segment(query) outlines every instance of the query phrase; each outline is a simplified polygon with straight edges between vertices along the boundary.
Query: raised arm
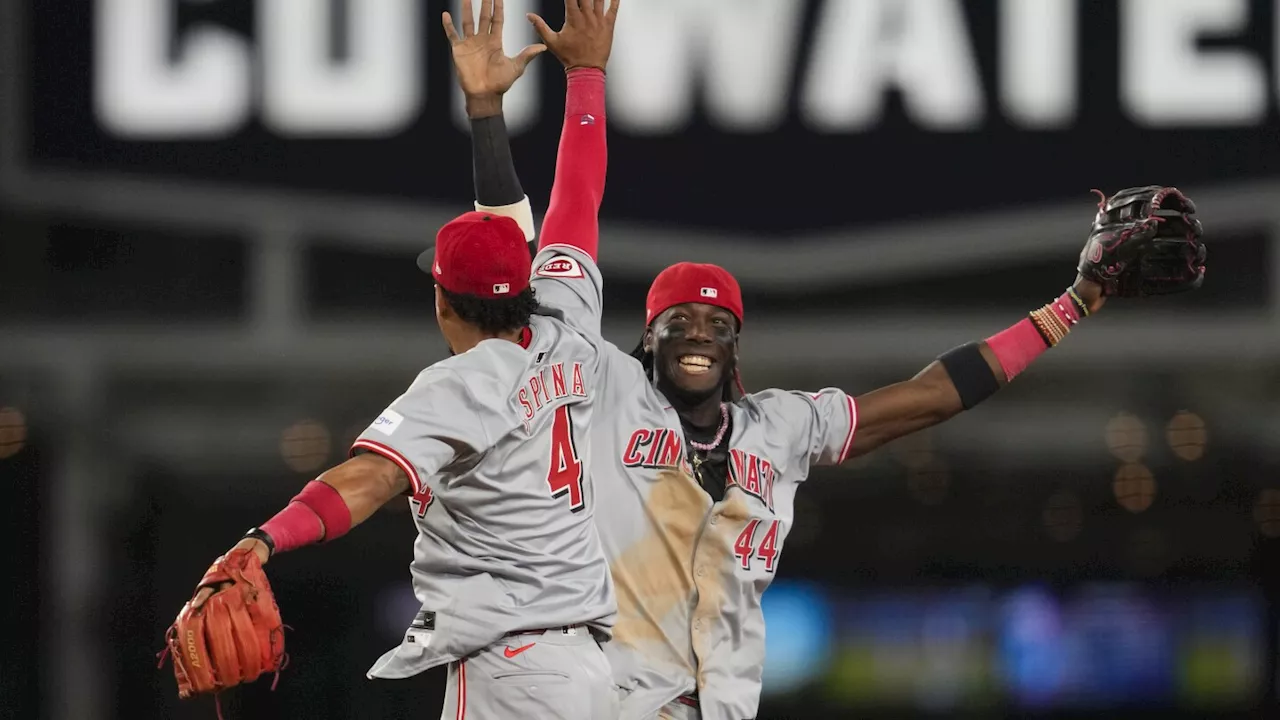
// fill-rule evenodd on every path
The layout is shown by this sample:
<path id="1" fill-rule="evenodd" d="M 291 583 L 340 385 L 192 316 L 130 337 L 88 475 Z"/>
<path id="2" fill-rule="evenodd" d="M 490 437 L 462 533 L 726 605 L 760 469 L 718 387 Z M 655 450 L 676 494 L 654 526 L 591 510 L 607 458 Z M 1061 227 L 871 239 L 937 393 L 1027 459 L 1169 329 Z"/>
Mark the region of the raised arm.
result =
<path id="1" fill-rule="evenodd" d="M 516 219 L 529 241 L 536 237 L 532 211 L 515 169 L 502 107 L 503 96 L 524 73 L 530 61 L 547 48 L 543 44 L 529 45 L 514 57 L 507 57 L 503 52 L 502 35 L 505 18 L 503 0 L 482 0 L 479 17 L 474 20 L 471 0 L 464 0 L 461 10 L 463 16 L 462 35 L 458 33 L 449 12 L 442 13 L 442 21 L 446 35 L 451 43 L 456 77 L 465 98 L 472 139 L 473 176 L 477 208 Z"/>
<path id="2" fill-rule="evenodd" d="M 860 455 L 896 438 L 939 423 L 981 402 L 1022 372 L 1038 356 L 1061 341 L 1079 321 L 1101 308 L 1107 296 L 1132 297 L 1169 294 L 1198 289 L 1204 281 L 1206 251 L 1194 204 L 1174 187 L 1147 186 L 1123 190 L 1110 198 L 1102 197 L 1091 235 L 1079 259 L 1077 281 L 1064 294 L 1007 329 L 980 343 L 971 343 L 949 351 L 910 380 L 886 387 L 856 398 L 856 431 L 849 456 Z"/>
<path id="3" fill-rule="evenodd" d="M 572 245 L 597 260 L 599 235 L 598 216 L 604 193 L 607 167 L 605 96 L 605 69 L 611 50 L 619 0 L 614 0 L 606 11 L 607 0 L 565 0 L 565 26 L 557 34 L 538 16 L 530 13 L 529 18 L 545 44 L 566 68 L 567 80 L 565 114 L 550 204 L 544 220 L 539 249 L 556 244 Z"/>
<path id="4" fill-rule="evenodd" d="M 1081 279 L 1064 294 L 1007 329 L 981 342 L 967 343 L 944 354 L 911 379 L 881 388 L 856 398 L 857 426 L 849 457 L 864 454 L 892 440 L 938 424 L 976 405 L 1012 380 L 1038 356 L 1061 340 L 1080 320 L 1101 308 L 1105 300 L 1098 284 Z"/>

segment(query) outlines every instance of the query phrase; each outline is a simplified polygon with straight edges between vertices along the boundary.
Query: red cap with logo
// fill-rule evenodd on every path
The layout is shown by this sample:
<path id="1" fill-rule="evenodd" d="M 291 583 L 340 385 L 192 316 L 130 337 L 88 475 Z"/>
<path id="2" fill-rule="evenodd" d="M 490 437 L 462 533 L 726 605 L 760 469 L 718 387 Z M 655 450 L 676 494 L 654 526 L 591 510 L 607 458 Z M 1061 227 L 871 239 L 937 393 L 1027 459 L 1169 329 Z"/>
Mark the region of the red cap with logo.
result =
<path id="1" fill-rule="evenodd" d="M 532 260 L 524 233 L 513 218 L 481 212 L 467 212 L 443 226 L 437 234 L 434 252 L 427 250 L 418 257 L 417 264 L 422 270 L 431 274 L 439 285 L 450 292 L 490 299 L 513 297 L 529 287 Z"/>
<path id="2" fill-rule="evenodd" d="M 701 303 L 717 306 L 729 311 L 736 317 L 740 326 L 743 322 L 743 303 L 739 285 L 734 277 L 726 270 L 717 265 L 683 262 L 668 267 L 657 276 L 651 286 L 646 301 L 646 326 L 664 311 L 674 306 L 689 303 Z"/>

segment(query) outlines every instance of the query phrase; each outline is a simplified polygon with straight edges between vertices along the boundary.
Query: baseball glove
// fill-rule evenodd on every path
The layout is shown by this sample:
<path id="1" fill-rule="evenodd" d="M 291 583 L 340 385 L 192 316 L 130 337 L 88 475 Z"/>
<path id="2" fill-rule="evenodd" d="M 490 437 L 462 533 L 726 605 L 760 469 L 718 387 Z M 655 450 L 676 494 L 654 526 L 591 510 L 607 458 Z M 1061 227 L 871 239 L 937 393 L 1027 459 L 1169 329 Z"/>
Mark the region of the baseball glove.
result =
<path id="1" fill-rule="evenodd" d="M 284 649 L 284 625 L 258 556 L 248 549 L 238 549 L 218 558 L 207 571 L 196 588 L 197 595 L 202 588 L 211 587 L 216 589 L 199 608 L 193 606 L 194 599 L 186 603 L 166 634 L 166 653 L 172 653 L 179 697 L 188 698 L 196 694 L 215 693 L 242 683 L 252 682 L 264 673 L 279 672 L 286 660 Z"/>
<path id="2" fill-rule="evenodd" d="M 1145 186 L 1122 190 L 1109 198 L 1095 190 L 1101 198 L 1090 238 L 1081 254 L 1078 269 L 1080 275 L 1101 285 L 1105 296 L 1136 297 L 1177 293 L 1199 288 L 1204 281 L 1206 248 L 1201 240 L 1202 230 L 1194 203 L 1175 187 Z"/>

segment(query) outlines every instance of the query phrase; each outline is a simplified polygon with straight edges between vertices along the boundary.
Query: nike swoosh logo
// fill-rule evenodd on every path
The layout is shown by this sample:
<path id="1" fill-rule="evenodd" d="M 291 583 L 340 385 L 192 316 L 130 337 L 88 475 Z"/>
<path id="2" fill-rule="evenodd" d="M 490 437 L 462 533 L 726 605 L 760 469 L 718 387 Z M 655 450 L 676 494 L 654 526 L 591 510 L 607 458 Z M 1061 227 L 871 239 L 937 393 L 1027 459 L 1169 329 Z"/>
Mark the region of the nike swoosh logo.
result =
<path id="1" fill-rule="evenodd" d="M 521 653 L 533 647 L 536 643 L 530 643 L 530 644 L 517 648 L 506 647 L 504 650 L 505 657 L 509 659 L 515 657 Z"/>

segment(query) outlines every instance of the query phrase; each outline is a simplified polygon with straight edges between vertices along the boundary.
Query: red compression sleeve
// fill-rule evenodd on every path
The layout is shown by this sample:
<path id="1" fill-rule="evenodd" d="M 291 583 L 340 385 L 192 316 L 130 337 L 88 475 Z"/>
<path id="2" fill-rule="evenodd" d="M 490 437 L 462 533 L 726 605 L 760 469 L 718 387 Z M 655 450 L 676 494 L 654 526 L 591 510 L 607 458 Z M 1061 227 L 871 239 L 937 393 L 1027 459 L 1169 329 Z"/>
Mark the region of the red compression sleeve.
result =
<path id="1" fill-rule="evenodd" d="M 605 106 L 605 73 L 595 67 L 568 71 L 564 124 L 558 153 L 554 184 L 539 243 L 540 250 L 548 245 L 565 244 L 579 248 L 593 259 L 597 260 L 599 237 L 598 213 L 603 198 L 607 167 L 607 152 Z"/>
<path id="2" fill-rule="evenodd" d="M 350 511 L 338 491 L 326 483 L 317 480 L 308 483 L 298 495 L 282 510 L 259 528 L 274 540 L 276 553 L 288 551 L 319 542 L 333 540 L 347 533 L 352 525 Z"/>

